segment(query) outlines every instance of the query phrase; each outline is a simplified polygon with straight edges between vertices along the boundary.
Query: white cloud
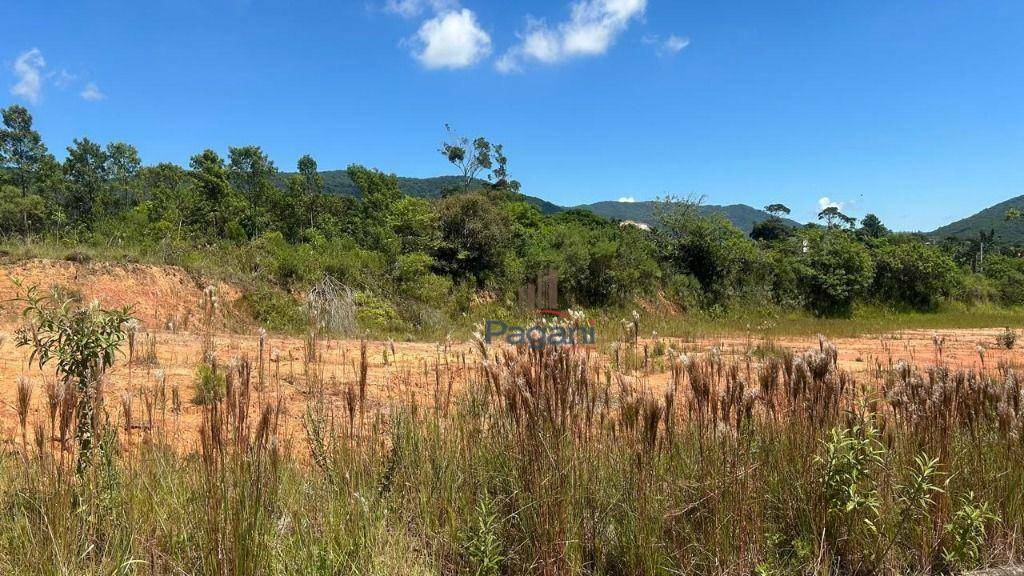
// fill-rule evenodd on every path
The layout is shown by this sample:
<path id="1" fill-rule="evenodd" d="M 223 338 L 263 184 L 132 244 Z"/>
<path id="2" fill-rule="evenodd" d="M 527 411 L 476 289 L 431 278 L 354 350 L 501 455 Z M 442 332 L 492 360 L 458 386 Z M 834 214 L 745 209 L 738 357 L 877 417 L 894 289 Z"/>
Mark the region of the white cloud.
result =
<path id="1" fill-rule="evenodd" d="M 830 207 L 834 207 L 840 210 L 844 209 L 843 208 L 843 202 L 834 201 L 826 196 L 824 196 L 818 199 L 819 210 L 823 210 Z"/>
<path id="2" fill-rule="evenodd" d="M 686 48 L 690 45 L 691 41 L 688 37 L 681 37 L 674 35 L 670 35 L 662 45 L 662 50 L 667 54 L 674 54 L 679 52 Z"/>
<path id="3" fill-rule="evenodd" d="M 643 43 L 654 46 L 658 56 L 671 56 L 680 52 L 689 46 L 692 41 L 687 37 L 683 37 L 673 34 L 668 37 L 663 39 L 660 35 L 648 35 L 643 38 Z"/>
<path id="4" fill-rule="evenodd" d="M 636 201 L 634 197 L 630 196 L 626 197 L 622 197 L 618 198 L 617 202 L 624 203 L 633 203 Z"/>
<path id="5" fill-rule="evenodd" d="M 657 55 L 662 56 L 669 56 L 684 51 L 690 44 L 690 39 L 682 36 L 677 36 L 674 34 L 665 39 L 665 42 L 659 43 L 657 47 Z"/>
<path id="6" fill-rule="evenodd" d="M 436 13 L 448 11 L 455 9 L 458 5 L 457 0 L 387 0 L 384 7 L 385 11 L 407 18 L 413 18 L 419 16 L 428 9 Z"/>
<path id="7" fill-rule="evenodd" d="M 528 18 L 525 31 L 520 34 L 520 43 L 508 50 L 496 63 L 496 68 L 501 72 L 519 71 L 523 61 L 533 61 L 545 64 L 560 62 L 571 58 L 604 54 L 614 43 L 617 37 L 627 29 L 630 22 L 642 16 L 648 0 L 579 0 L 571 5 L 570 19 L 552 28 L 542 21 Z"/>
<path id="8" fill-rule="evenodd" d="M 38 103 L 42 92 L 43 80 L 41 71 L 46 65 L 45 59 L 37 48 L 33 48 L 18 56 L 13 65 L 13 70 L 19 81 L 9 90 L 11 94 L 22 98 L 32 104 Z"/>
<path id="9" fill-rule="evenodd" d="M 80 94 L 83 99 L 87 101 L 93 102 L 105 99 L 106 95 L 101 91 L 95 82 L 88 82 Z"/>
<path id="10" fill-rule="evenodd" d="M 523 36 L 521 46 L 522 54 L 543 63 L 552 63 L 558 61 L 562 56 L 562 40 L 557 33 L 547 28 L 543 21 L 527 18 L 527 33 Z"/>
<path id="11" fill-rule="evenodd" d="M 48 77 L 59 89 L 65 89 L 71 85 L 76 80 L 77 76 L 68 72 L 66 69 L 62 69 L 57 73 L 51 73 Z"/>
<path id="12" fill-rule="evenodd" d="M 506 74 L 517 73 L 522 71 L 522 68 L 517 57 L 508 52 L 499 57 L 495 62 L 495 68 L 499 73 Z"/>
<path id="13" fill-rule="evenodd" d="M 455 69 L 468 67 L 489 55 L 491 50 L 491 37 L 478 24 L 475 14 L 469 8 L 455 11 L 443 12 L 424 22 L 419 29 L 414 39 L 415 47 L 413 54 L 424 66 L 430 69 L 450 68 Z"/>

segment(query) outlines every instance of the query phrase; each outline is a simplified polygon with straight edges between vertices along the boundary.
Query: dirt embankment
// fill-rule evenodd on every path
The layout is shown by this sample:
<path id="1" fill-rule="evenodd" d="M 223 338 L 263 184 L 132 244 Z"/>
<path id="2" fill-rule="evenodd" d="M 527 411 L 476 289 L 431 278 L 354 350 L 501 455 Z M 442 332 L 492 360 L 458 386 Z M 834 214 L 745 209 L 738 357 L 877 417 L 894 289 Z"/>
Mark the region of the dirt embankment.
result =
<path id="1" fill-rule="evenodd" d="M 20 293 L 13 280 L 19 280 L 24 287 L 34 286 L 43 291 L 56 287 L 70 294 L 79 295 L 84 302 L 98 301 L 106 308 L 132 306 L 134 315 L 150 330 L 187 329 L 199 312 L 205 284 L 178 267 L 106 262 L 81 263 L 57 260 L 34 259 L 14 264 L 0 266 L 0 324 L 14 322 L 22 305 L 9 301 Z M 240 297 L 239 290 L 221 283 L 216 285 L 219 297 L 228 307 Z"/>

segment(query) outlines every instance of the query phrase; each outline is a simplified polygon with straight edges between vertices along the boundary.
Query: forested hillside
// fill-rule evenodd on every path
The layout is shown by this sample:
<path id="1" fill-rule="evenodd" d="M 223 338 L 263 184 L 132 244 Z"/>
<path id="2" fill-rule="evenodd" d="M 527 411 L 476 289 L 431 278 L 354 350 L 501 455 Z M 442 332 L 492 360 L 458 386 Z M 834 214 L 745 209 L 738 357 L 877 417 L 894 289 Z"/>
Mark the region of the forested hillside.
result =
<path id="1" fill-rule="evenodd" d="M 463 183 L 463 179 L 456 176 L 441 176 L 425 178 L 419 178 L 396 176 L 399 189 L 406 195 L 419 198 L 434 199 L 440 198 L 448 191 L 460 189 Z M 320 172 L 323 181 L 323 187 L 324 193 L 355 198 L 361 197 L 361 191 L 359 187 L 350 177 L 347 170 L 329 170 Z M 523 201 L 534 206 L 544 214 L 551 214 L 565 209 L 538 197 L 522 195 Z M 285 186 L 289 178 L 297 173 L 280 172 L 275 180 L 279 186 Z M 476 179 L 473 185 L 477 187 L 483 187 L 487 185 L 486 181 Z"/>
<path id="2" fill-rule="evenodd" d="M 950 237 L 965 239 L 978 238 L 980 235 L 994 233 L 994 240 L 1003 243 L 1024 244 L 1024 220 L 1019 217 L 1014 217 L 1014 210 L 1024 211 L 1024 194 L 984 209 L 968 217 L 941 227 L 928 235 L 939 240 Z"/>

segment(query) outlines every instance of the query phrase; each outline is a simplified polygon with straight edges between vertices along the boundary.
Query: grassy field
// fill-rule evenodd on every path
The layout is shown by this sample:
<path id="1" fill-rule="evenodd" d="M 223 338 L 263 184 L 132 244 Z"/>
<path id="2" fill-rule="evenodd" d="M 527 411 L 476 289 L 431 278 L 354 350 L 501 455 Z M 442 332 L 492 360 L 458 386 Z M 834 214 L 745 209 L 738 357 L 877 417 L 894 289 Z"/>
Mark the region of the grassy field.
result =
<path id="1" fill-rule="evenodd" d="M 672 380 L 663 393 L 646 392 L 626 373 L 599 367 L 586 348 L 521 349 L 481 347 L 465 361 L 467 385 L 455 393 L 438 374 L 425 372 L 413 386 L 432 392 L 433 400 L 397 398 L 385 411 L 366 408 L 365 375 L 350 383 L 339 399 L 321 380 L 314 355 L 305 369 L 310 377 L 305 406 L 283 406 L 257 388 L 251 364 L 234 364 L 225 370 L 222 389 L 203 402 L 198 445 L 184 450 L 168 441 L 182 402 L 154 388 L 144 392 L 136 414 L 113 424 L 117 399 L 96 397 L 95 444 L 86 455 L 74 430 L 75 394 L 45 390 L 50 412 L 38 421 L 22 417 L 21 437 L 0 464 L 0 572 L 11 574 L 863 574 L 947 573 L 1017 560 L 1024 515 L 1021 389 L 1008 365 L 983 374 L 940 368 L 925 373 L 900 363 L 859 382 L 835 366 L 836 350 L 824 340 L 818 350 L 796 355 L 781 349 L 760 359 L 725 360 L 714 351 L 688 357 L 667 351 Z M 305 423 L 301 441 L 287 441 L 279 429 L 283 409 L 302 412 Z M 14 405 L 28 406 L 26 385 Z"/>
<path id="2" fill-rule="evenodd" d="M 751 333 L 766 337 L 800 336 L 822 334 L 832 338 L 883 334 L 906 330 L 970 329 L 1000 327 L 1021 328 L 1024 324 L 1024 308 L 1008 308 L 997 306 L 970 306 L 948 305 L 932 312 L 897 311 L 871 306 L 859 306 L 849 318 L 823 318 L 805 313 L 767 310 L 739 310 L 720 317 L 710 317 L 702 314 L 663 317 L 651 316 L 645 322 L 660 334 L 684 336 L 689 333 L 702 336 L 731 335 Z"/>

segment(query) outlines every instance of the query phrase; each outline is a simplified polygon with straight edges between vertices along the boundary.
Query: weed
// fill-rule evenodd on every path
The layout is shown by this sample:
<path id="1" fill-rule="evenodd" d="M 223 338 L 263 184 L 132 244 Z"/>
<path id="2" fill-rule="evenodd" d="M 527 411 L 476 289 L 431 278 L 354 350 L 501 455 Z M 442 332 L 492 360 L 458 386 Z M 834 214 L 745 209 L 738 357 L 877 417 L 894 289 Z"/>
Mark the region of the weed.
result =
<path id="1" fill-rule="evenodd" d="M 1004 329 L 1004 331 L 997 335 L 996 342 L 999 346 L 1008 350 L 1013 349 L 1017 340 L 1017 333 L 1008 327 Z"/>

